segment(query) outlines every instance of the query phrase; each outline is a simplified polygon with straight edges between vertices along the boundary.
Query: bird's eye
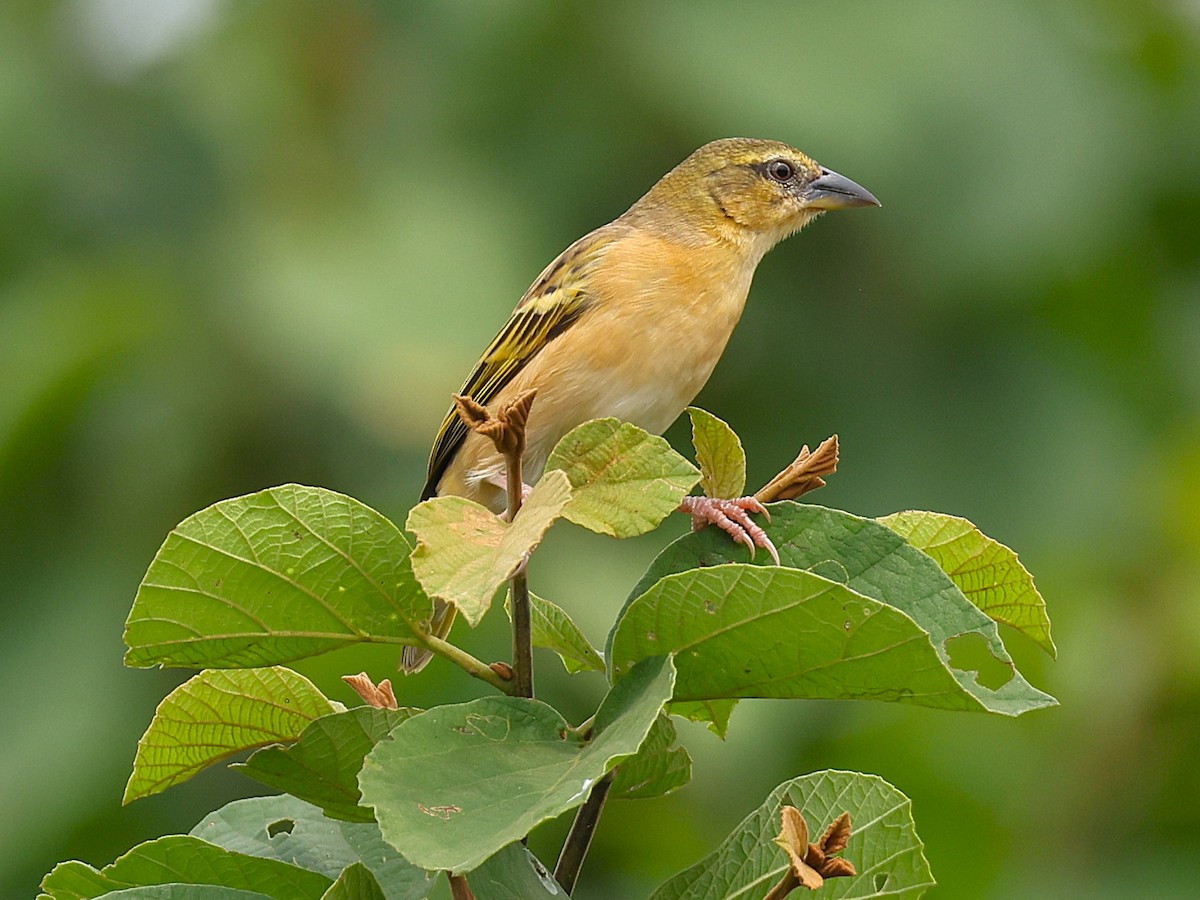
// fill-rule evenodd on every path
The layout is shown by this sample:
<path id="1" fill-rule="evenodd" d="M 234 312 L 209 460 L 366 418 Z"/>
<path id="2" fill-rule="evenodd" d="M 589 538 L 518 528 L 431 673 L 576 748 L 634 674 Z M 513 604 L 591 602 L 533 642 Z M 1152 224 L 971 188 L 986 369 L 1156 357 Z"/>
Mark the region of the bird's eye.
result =
<path id="1" fill-rule="evenodd" d="M 767 175 L 773 180 L 780 183 L 784 183 L 793 178 L 795 174 L 795 170 L 792 164 L 785 160 L 781 159 L 776 159 L 767 163 L 766 168 Z"/>

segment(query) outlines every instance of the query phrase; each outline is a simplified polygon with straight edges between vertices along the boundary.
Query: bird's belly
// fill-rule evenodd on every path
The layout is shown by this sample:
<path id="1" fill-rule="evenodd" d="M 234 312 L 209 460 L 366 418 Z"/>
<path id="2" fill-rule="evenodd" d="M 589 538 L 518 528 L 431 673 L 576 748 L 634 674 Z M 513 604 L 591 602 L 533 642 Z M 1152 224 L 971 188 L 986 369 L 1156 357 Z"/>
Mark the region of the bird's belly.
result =
<path id="1" fill-rule="evenodd" d="M 594 373 L 594 381 L 600 389 L 595 392 L 587 409 L 581 409 L 581 421 L 610 416 L 626 421 L 654 434 L 661 434 L 681 413 L 701 389 L 715 366 L 716 356 L 710 359 L 674 354 L 666 354 L 678 359 L 632 360 L 629 365 Z"/>
<path id="2" fill-rule="evenodd" d="M 696 396 L 710 376 L 733 329 L 733 320 L 724 329 L 709 321 L 705 327 L 666 331 L 671 337 L 662 338 L 662 330 L 642 340 L 634 336 L 594 354 L 586 362 L 576 359 L 557 369 L 553 377 L 530 379 L 539 392 L 530 416 L 526 460 L 528 471 L 539 474 L 551 449 L 565 433 L 585 421 L 613 416 L 655 434 L 661 434 Z"/>

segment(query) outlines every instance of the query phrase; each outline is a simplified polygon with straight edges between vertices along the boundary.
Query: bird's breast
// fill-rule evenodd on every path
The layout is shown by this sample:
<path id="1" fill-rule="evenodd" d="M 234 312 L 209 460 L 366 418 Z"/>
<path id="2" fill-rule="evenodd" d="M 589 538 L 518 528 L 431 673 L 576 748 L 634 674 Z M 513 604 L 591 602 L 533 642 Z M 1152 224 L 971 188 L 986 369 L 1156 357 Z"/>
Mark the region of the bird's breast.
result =
<path id="1" fill-rule="evenodd" d="M 717 363 L 743 310 L 756 260 L 748 262 L 724 248 L 683 248 L 656 240 L 621 242 L 607 251 L 603 265 L 589 273 L 588 291 L 595 299 L 580 321 L 545 348 L 518 379 L 539 392 L 530 420 L 529 453 L 534 457 L 547 453 L 569 428 L 591 419 L 613 416 L 657 434 L 666 429 L 701 390 Z"/>

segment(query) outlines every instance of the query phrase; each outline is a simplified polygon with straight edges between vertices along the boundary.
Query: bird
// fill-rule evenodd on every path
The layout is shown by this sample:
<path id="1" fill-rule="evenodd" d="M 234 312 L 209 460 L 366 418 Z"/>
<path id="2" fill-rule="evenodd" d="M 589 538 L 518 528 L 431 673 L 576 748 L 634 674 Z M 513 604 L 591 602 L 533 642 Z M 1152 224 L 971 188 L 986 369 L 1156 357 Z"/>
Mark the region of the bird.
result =
<path id="1" fill-rule="evenodd" d="M 572 243 L 538 275 L 462 386 L 460 394 L 494 410 L 530 388 L 537 394 L 528 418 L 522 480 L 536 482 L 554 445 L 571 429 L 592 419 L 614 417 L 660 435 L 689 405 L 711 375 L 741 315 L 759 262 L 770 249 L 827 211 L 881 205 L 870 191 L 785 143 L 753 138 L 724 138 L 703 145 L 666 174 L 623 214 Z M 488 438 L 468 430 L 452 406 L 436 435 L 421 500 L 448 495 L 469 498 L 498 513 L 506 508 L 505 460 Z M 685 507 L 698 527 L 713 522 L 751 546 L 766 546 L 747 513 L 763 511 L 753 498 L 722 501 L 690 496 Z M 454 619 L 454 607 L 436 600 L 430 631 L 444 639 Z M 430 650 L 408 645 L 400 662 L 403 672 L 416 673 L 430 660 Z"/>

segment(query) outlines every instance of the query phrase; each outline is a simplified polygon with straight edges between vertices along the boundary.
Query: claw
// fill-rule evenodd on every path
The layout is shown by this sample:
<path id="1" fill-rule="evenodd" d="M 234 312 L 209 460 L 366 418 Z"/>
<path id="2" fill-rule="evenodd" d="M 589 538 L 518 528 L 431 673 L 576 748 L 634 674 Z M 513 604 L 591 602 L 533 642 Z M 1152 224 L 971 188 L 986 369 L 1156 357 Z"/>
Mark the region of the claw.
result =
<path id="1" fill-rule="evenodd" d="M 772 521 L 769 510 L 755 497 L 751 496 L 742 499 L 745 501 L 750 501 L 745 508 L 751 511 L 761 515 L 765 518 L 769 525 Z"/>
<path id="2" fill-rule="evenodd" d="M 710 524 L 715 525 L 731 536 L 734 540 L 747 546 L 753 561 L 757 547 L 767 550 L 776 565 L 781 565 L 780 557 L 773 543 L 762 528 L 749 517 L 752 512 L 764 515 L 769 523 L 770 515 L 762 503 L 752 496 L 735 499 L 723 499 L 693 496 L 685 497 L 679 508 L 683 512 L 690 514 L 693 520 L 693 530 L 699 530 Z"/>

